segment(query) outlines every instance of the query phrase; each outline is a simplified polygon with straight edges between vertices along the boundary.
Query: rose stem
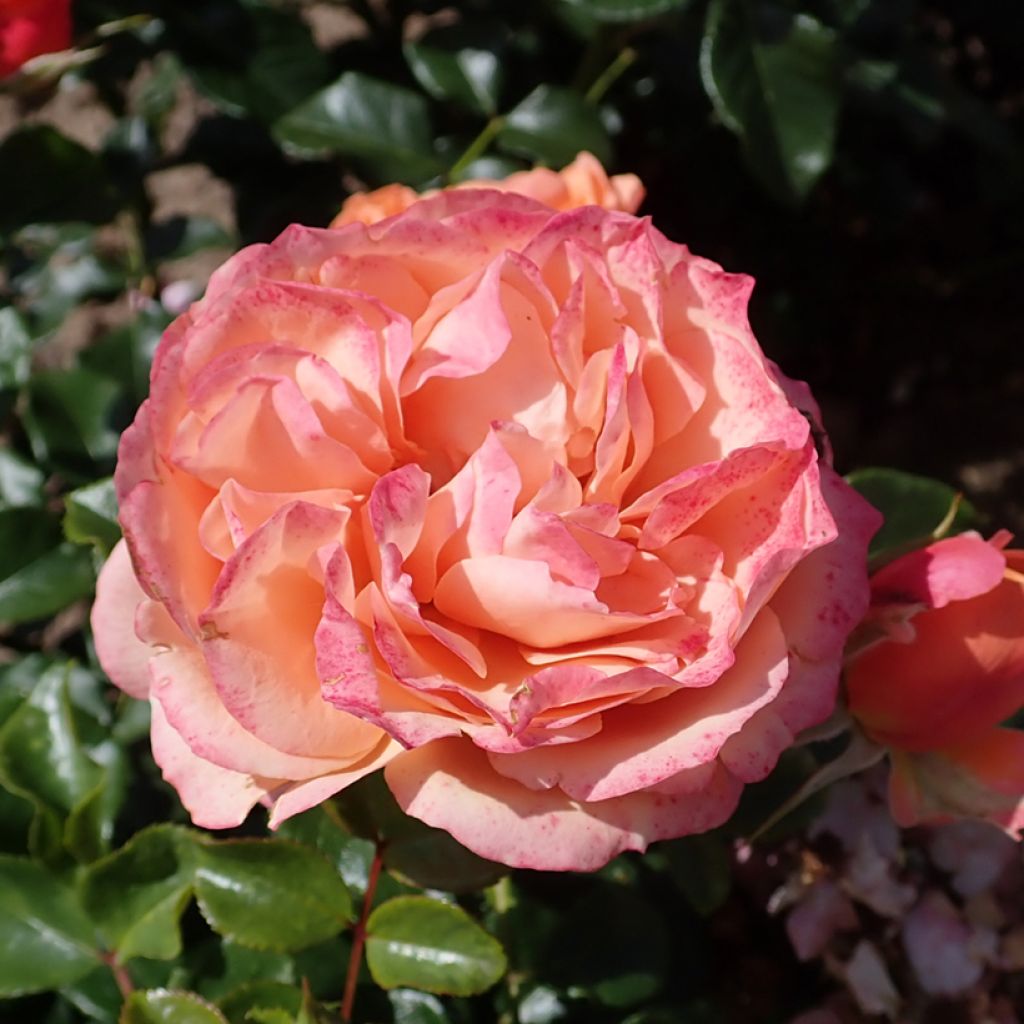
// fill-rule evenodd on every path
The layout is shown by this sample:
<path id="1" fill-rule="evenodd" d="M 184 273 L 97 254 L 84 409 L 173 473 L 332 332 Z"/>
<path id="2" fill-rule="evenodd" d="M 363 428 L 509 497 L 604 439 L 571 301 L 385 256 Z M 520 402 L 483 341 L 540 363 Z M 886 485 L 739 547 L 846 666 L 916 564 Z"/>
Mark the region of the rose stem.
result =
<path id="1" fill-rule="evenodd" d="M 362 954 L 366 936 L 366 923 L 371 911 L 376 888 L 382 865 L 383 846 L 379 841 L 375 846 L 374 856 L 371 864 L 360 918 L 354 926 L 352 947 L 348 965 L 341 1011 L 341 1017 L 344 1024 L 350 1024 L 357 982 L 362 959 Z"/>
<path id="2" fill-rule="evenodd" d="M 115 953 L 102 953 L 101 958 L 111 971 L 118 988 L 123 998 L 126 999 L 134 992 L 135 988 L 132 979 L 125 966 L 119 962 Z"/>

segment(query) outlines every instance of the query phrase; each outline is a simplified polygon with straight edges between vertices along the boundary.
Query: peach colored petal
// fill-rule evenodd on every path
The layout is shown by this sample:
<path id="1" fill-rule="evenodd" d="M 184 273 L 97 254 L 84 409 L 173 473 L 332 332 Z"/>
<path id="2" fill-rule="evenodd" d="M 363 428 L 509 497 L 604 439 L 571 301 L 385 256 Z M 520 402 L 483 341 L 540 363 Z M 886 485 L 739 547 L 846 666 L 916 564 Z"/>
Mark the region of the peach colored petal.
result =
<path id="1" fill-rule="evenodd" d="M 533 789 L 549 789 L 556 786 L 577 800 L 603 800 L 643 790 L 683 771 L 714 761 L 728 738 L 738 732 L 754 713 L 775 697 L 783 685 L 788 669 L 784 637 L 773 615 L 767 611 L 758 617 L 737 648 L 735 664 L 712 686 L 682 690 L 651 704 L 632 704 L 617 708 L 615 714 L 607 716 L 599 736 L 567 747 L 539 748 L 515 755 L 490 755 L 495 770 Z"/>
<path id="2" fill-rule="evenodd" d="M 723 769 L 701 772 L 702 788 L 691 789 L 685 782 L 676 793 L 667 784 L 663 792 L 647 791 L 597 803 L 581 803 L 556 790 L 531 790 L 492 771 L 484 753 L 464 739 L 439 740 L 399 755 L 385 768 L 385 779 L 403 809 L 426 823 L 449 831 L 458 841 L 480 855 L 514 866 L 546 870 L 594 871 L 623 850 L 643 850 L 652 841 L 712 829 L 726 820 L 735 808 L 741 786 Z"/>
<path id="3" fill-rule="evenodd" d="M 126 542 L 121 539 L 114 548 L 99 575 L 96 588 L 96 599 L 91 612 L 91 624 L 97 656 L 104 671 L 117 686 L 133 697 L 146 698 L 149 690 L 149 676 L 148 663 L 153 650 L 136 636 L 134 625 L 137 607 L 147 596 L 139 585 L 132 567 Z"/>
<path id="4" fill-rule="evenodd" d="M 165 719 L 160 705 L 155 699 L 152 703 L 151 739 L 154 758 L 166 781 L 172 785 L 196 825 L 207 828 L 230 828 L 241 825 L 255 804 L 264 797 L 273 781 L 242 774 L 219 767 L 195 755 Z"/>
<path id="5" fill-rule="evenodd" d="M 345 517 L 340 513 L 297 502 L 282 509 L 241 545 L 223 569 L 209 605 L 200 618 L 203 652 L 224 707 L 250 732 L 278 750 L 301 756 L 328 757 L 362 753 L 377 741 L 376 729 L 324 703 L 316 670 L 313 640 L 324 602 L 323 585 L 311 572 L 316 550 L 338 538 Z"/>

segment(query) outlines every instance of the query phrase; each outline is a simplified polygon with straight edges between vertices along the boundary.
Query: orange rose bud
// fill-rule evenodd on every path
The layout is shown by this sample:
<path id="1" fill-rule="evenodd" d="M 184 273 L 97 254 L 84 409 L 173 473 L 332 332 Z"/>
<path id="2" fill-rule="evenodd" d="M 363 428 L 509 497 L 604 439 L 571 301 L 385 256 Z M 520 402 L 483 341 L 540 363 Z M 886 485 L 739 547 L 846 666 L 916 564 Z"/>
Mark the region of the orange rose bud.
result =
<path id="1" fill-rule="evenodd" d="M 452 186 L 457 189 L 490 188 L 525 196 L 561 211 L 592 205 L 615 211 L 635 213 L 644 198 L 644 186 L 635 174 L 622 174 L 609 177 L 598 160 L 589 152 L 581 152 L 572 162 L 560 171 L 539 167 L 513 174 L 504 180 L 476 179 Z M 439 189 L 420 194 L 407 186 L 391 184 L 370 192 L 353 194 L 345 202 L 330 226 L 336 228 L 355 222 L 371 224 L 402 212 L 419 199 L 436 194 Z"/>
<path id="2" fill-rule="evenodd" d="M 37 56 L 69 48 L 71 44 L 70 0 L 0 0 L 0 78 L 11 75 L 30 59 Z"/>
<path id="3" fill-rule="evenodd" d="M 1000 726 L 1024 706 L 1024 550 L 1001 550 L 1010 537 L 1003 533 L 987 542 L 973 532 L 937 542 L 890 563 L 872 577 L 872 606 L 868 619 L 881 628 L 885 638 L 857 655 L 847 669 L 846 681 L 850 710 L 870 737 L 891 750 L 890 798 L 894 815 L 903 826 L 970 816 L 989 819 L 1016 835 L 1024 825 L 1024 732 Z"/>

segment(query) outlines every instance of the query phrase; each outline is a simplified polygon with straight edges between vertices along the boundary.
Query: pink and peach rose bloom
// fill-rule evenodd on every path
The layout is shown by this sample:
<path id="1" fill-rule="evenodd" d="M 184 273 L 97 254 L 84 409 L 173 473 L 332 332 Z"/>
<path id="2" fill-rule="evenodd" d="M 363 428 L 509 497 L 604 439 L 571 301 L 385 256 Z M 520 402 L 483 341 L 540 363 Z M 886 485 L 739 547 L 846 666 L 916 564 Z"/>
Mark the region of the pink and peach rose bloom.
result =
<path id="1" fill-rule="evenodd" d="M 509 191 L 467 187 L 420 199 L 385 220 L 319 230 L 293 226 L 272 243 L 242 250 L 214 275 L 205 298 L 170 326 L 156 353 L 149 398 L 121 442 L 116 480 L 125 538 L 101 574 L 93 622 L 99 659 L 118 686 L 152 703 L 154 757 L 200 826 L 237 825 L 260 800 L 277 824 L 380 766 L 401 807 L 485 856 L 517 867 L 590 870 L 622 851 L 718 826 L 732 814 L 744 783 L 764 778 L 797 732 L 828 717 L 834 705 L 844 642 L 868 605 L 864 552 L 879 516 L 817 456 L 801 389 L 780 377 L 755 342 L 745 314 L 751 279 L 726 273 L 629 213 L 589 205 L 566 211 Z"/>
<path id="2" fill-rule="evenodd" d="M 845 675 L 849 709 L 869 737 L 888 749 L 890 764 L 890 802 L 895 820 L 905 826 L 971 817 L 987 818 L 1019 838 L 1024 826 L 1024 732 L 1001 724 L 1024 708 L 1024 549 L 1006 549 L 1010 534 L 1000 533 L 987 542 L 973 531 L 936 542 L 893 561 L 874 574 L 871 581 L 872 602 L 866 624 L 881 638 L 853 657 Z"/>

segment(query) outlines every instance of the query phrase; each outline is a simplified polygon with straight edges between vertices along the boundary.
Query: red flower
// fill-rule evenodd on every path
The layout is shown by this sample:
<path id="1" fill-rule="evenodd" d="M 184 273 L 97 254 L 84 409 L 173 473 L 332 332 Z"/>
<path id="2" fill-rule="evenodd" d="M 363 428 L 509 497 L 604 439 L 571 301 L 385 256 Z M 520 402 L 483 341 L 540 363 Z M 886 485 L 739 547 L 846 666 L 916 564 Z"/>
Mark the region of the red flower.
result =
<path id="1" fill-rule="evenodd" d="M 39 55 L 69 48 L 71 44 L 70 0 L 0 0 L 0 77 L 7 77 L 16 71 L 28 60 Z"/>

